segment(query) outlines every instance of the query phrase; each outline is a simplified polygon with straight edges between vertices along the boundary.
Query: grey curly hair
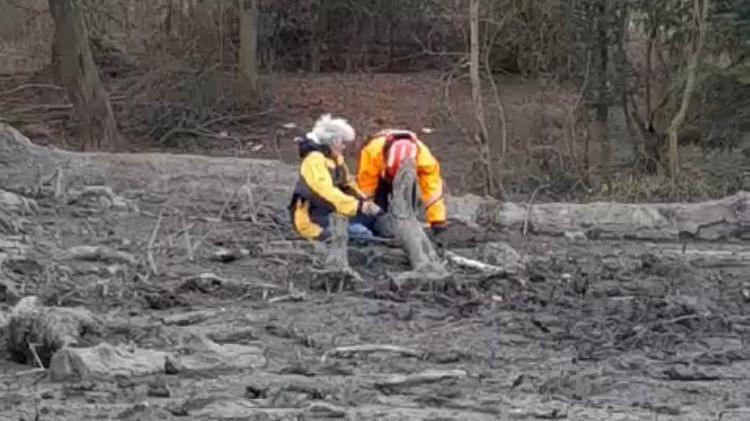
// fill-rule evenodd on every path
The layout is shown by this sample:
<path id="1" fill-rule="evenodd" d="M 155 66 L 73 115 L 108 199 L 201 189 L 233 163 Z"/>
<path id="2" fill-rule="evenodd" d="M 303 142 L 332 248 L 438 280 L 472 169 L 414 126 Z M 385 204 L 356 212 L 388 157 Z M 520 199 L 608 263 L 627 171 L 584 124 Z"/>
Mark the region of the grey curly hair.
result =
<path id="1" fill-rule="evenodd" d="M 311 131 L 306 135 L 318 144 L 329 145 L 337 141 L 348 142 L 352 142 L 355 138 L 355 129 L 350 125 L 346 119 L 340 118 L 334 118 L 329 114 L 325 114 L 317 119 Z"/>

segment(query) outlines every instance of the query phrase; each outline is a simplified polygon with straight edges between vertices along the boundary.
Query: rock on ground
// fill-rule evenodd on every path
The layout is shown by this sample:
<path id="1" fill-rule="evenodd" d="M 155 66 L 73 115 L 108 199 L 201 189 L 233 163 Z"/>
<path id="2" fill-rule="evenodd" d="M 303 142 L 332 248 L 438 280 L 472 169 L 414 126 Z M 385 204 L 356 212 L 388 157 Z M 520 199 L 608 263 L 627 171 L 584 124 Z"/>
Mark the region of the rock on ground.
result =
<path id="1" fill-rule="evenodd" d="M 64 348 L 56 352 L 53 356 L 50 363 L 50 373 L 52 381 L 60 381 L 73 378 L 81 379 L 96 376 L 139 376 L 163 372 L 169 353 L 161 351 L 140 349 L 129 350 L 124 347 L 116 347 L 106 343 L 102 343 L 94 347 L 88 348 Z"/>
<path id="2" fill-rule="evenodd" d="M 266 364 L 262 349 L 251 346 L 232 344 L 219 345 L 202 335 L 189 335 L 175 352 L 135 348 L 131 349 L 121 346 L 117 347 L 105 342 L 89 348 L 80 348 L 66 347 L 56 352 L 51 360 L 50 367 L 51 376 L 54 381 L 95 377 L 124 376 L 141 376 L 166 372 L 172 374 L 182 371 L 190 371 L 257 368 Z"/>
<path id="3" fill-rule="evenodd" d="M 196 370 L 231 369 L 257 368 L 263 366 L 266 362 L 262 349 L 253 346 L 234 344 L 217 344 L 204 335 L 200 334 L 193 334 L 185 338 L 180 345 L 179 354 L 179 360 L 174 364 L 177 369 Z"/>

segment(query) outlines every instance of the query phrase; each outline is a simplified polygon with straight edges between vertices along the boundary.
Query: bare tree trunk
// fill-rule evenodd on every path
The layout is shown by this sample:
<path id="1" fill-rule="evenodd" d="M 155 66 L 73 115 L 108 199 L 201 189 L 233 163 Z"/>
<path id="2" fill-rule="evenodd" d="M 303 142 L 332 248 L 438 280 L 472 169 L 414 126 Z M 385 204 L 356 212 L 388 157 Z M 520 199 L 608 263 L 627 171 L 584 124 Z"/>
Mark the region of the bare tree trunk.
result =
<path id="1" fill-rule="evenodd" d="M 607 30 L 607 23 L 608 11 L 607 4 L 609 0 L 599 0 L 598 9 L 599 13 L 597 17 L 597 45 L 599 57 L 598 64 L 599 76 L 598 97 L 596 111 L 596 134 L 601 142 L 601 149 L 600 160 L 605 180 L 609 181 L 612 154 L 608 123 L 609 111 L 608 84 L 609 44 Z"/>
<path id="2" fill-rule="evenodd" d="M 656 38 L 658 28 L 654 26 L 649 35 L 646 56 L 645 92 L 646 96 L 646 115 L 649 122 L 653 121 L 652 112 L 652 88 L 651 84 L 652 80 L 653 64 L 653 57 L 652 59 L 654 45 Z"/>
<path id="3" fill-rule="evenodd" d="M 165 36 L 168 40 L 172 35 L 173 21 L 173 4 L 171 0 L 167 2 L 166 9 L 166 14 L 163 21 L 163 32 Z"/>
<path id="4" fill-rule="evenodd" d="M 322 49 L 322 45 L 325 38 L 327 23 L 327 0 L 315 0 L 313 7 L 313 14 L 314 12 L 312 23 L 313 23 L 311 53 L 311 71 L 315 73 L 320 73 Z"/>
<path id="5" fill-rule="evenodd" d="M 472 88 L 472 98 L 474 106 L 475 117 L 477 121 L 477 128 L 475 131 L 475 139 L 478 144 L 485 183 L 484 190 L 485 194 L 490 195 L 495 195 L 495 185 L 491 165 L 491 157 L 489 145 L 489 136 L 486 124 L 485 112 L 483 106 L 481 90 L 479 50 L 479 0 L 470 0 L 470 25 L 471 29 L 470 62 L 470 76 Z"/>
<path id="6" fill-rule="evenodd" d="M 55 23 L 55 37 L 56 49 L 60 56 L 60 67 L 59 72 L 62 82 L 66 87 L 78 117 L 82 149 L 106 147 L 116 147 L 120 145 L 120 137 L 109 100 L 92 57 L 86 24 L 84 20 L 77 0 L 49 0 L 50 11 Z"/>
<path id="7" fill-rule="evenodd" d="M 628 62 L 626 50 L 627 44 L 628 27 L 630 12 L 627 0 L 620 0 L 618 7 L 620 8 L 619 23 L 617 30 L 617 69 L 619 81 L 620 97 L 620 101 L 628 133 L 631 138 L 634 167 L 635 172 L 640 166 L 644 148 L 643 145 L 643 140 L 634 126 L 635 122 L 630 116 L 628 101 L 629 90 L 628 81 Z"/>
<path id="8" fill-rule="evenodd" d="M 224 55 L 224 0 L 219 0 L 219 25 L 218 30 L 219 34 L 219 44 L 218 44 L 220 51 L 220 63 L 223 68 L 225 60 Z M 257 58 L 257 52 L 256 55 Z"/>
<path id="9" fill-rule="evenodd" d="M 678 132 L 684 123 L 692 96 L 695 89 L 696 81 L 696 74 L 701 52 L 705 41 L 707 26 L 707 17 L 709 10 L 710 0 L 703 0 L 701 8 L 701 0 L 694 0 L 694 22 L 697 27 L 697 33 L 690 49 L 686 72 L 686 83 L 682 98 L 680 107 L 670 124 L 667 133 L 669 149 L 669 161 L 670 177 L 674 180 L 678 175 L 679 170 L 678 151 Z"/>
<path id="10" fill-rule="evenodd" d="M 248 95 L 257 96 L 259 92 L 259 70 L 257 53 L 258 35 L 258 0 L 238 0 L 240 13 L 240 30 L 239 75 L 240 85 Z"/>

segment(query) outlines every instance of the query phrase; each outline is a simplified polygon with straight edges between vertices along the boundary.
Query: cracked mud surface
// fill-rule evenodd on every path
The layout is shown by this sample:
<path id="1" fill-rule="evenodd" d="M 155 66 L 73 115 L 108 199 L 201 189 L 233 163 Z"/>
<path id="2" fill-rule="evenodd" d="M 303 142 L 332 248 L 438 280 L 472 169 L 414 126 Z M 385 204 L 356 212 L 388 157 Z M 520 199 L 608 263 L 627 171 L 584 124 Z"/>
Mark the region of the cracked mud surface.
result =
<path id="1" fill-rule="evenodd" d="M 77 245 L 105 245 L 143 258 L 163 204 L 140 200 L 141 213 L 101 211 L 76 204 L 61 206 L 40 200 L 40 210 L 24 239 L 33 247 L 27 259 L 4 262 L 4 270 L 26 295 L 37 294 L 46 305 L 85 306 L 105 321 L 106 331 L 92 340 L 147 349 L 169 349 L 189 335 L 204 333 L 218 344 L 242 344 L 262 348 L 266 364 L 256 369 L 219 368 L 135 377 L 97 376 L 77 381 L 52 382 L 45 372 L 28 372 L 33 367 L 6 360 L 0 364 L 0 419 L 257 420 L 343 419 L 422 420 L 568 419 L 573 420 L 741 420 L 750 418 L 750 272 L 746 261 L 714 260 L 711 254 L 692 261 L 689 256 L 702 250 L 748 250 L 745 244 L 698 243 L 686 245 L 560 239 L 457 229 L 442 240 L 442 248 L 476 259 L 483 243 L 503 240 L 529 257 L 526 288 L 504 278 L 452 267 L 458 288 L 397 294 L 388 290 L 387 272 L 408 270 L 406 255 L 396 247 L 352 245 L 349 263 L 365 278 L 365 284 L 336 294 L 310 288 L 310 257 L 303 252 L 258 253 L 263 241 L 283 241 L 289 234 L 272 212 L 261 212 L 254 223 L 225 212 L 217 219 L 218 209 L 186 203 L 171 205 L 164 213 L 153 251 L 159 274 L 144 276 L 146 263 L 131 267 L 104 262 L 64 260 L 58 251 Z M 395 345 L 417 351 L 414 355 L 380 352 L 322 356 L 334 347 L 365 344 Z M 465 374 L 425 383 L 388 386 L 395 377 L 437 371 Z M 185 247 L 186 228 L 193 244 L 202 241 L 190 262 Z M 219 249 L 247 251 L 221 260 L 216 257 Z M 288 293 L 292 299 L 273 302 Z"/>

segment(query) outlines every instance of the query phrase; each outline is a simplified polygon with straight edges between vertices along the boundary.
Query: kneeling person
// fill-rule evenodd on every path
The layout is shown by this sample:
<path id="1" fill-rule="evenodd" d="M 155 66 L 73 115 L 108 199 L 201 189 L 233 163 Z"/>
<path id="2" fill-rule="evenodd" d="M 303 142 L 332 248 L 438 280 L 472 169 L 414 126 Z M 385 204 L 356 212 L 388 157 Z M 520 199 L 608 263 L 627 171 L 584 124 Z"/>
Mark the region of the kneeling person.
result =
<path id="1" fill-rule="evenodd" d="M 422 202 L 425 208 L 425 219 L 435 232 L 440 231 L 446 224 L 446 207 L 443 192 L 443 182 L 440 172 L 440 164 L 428 148 L 413 132 L 405 130 L 385 130 L 380 132 L 366 142 L 360 153 L 360 158 L 357 175 L 358 188 L 369 197 L 373 198 L 376 204 L 386 212 L 388 208 L 389 196 L 392 192 L 394 179 L 401 165 L 409 158 L 414 160 Z M 392 229 L 386 220 L 370 218 L 361 218 L 368 221 L 367 225 L 379 235 L 392 236 Z"/>
<path id="2" fill-rule="evenodd" d="M 329 215 L 333 212 L 349 217 L 360 215 L 374 216 L 380 213 L 380 208 L 371 201 L 360 191 L 351 177 L 344 161 L 343 154 L 347 144 L 354 140 L 355 132 L 345 119 L 333 118 L 328 114 L 320 117 L 315 123 L 312 131 L 306 134 L 299 144 L 299 155 L 301 159 L 299 175 L 290 204 L 290 212 L 295 231 L 304 238 L 320 240 L 328 238 Z M 365 235 L 370 232 L 358 225 L 350 226 L 350 233 Z"/>

